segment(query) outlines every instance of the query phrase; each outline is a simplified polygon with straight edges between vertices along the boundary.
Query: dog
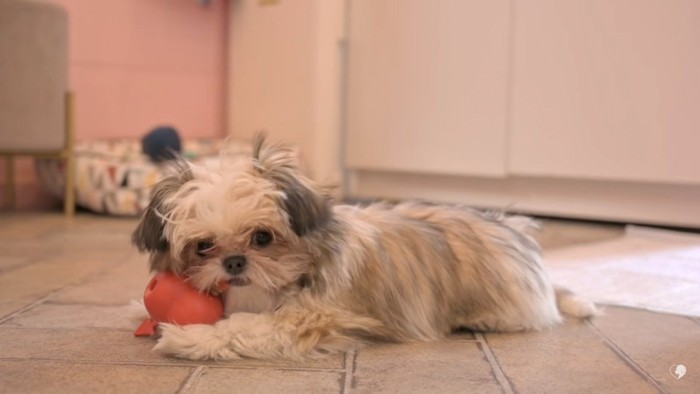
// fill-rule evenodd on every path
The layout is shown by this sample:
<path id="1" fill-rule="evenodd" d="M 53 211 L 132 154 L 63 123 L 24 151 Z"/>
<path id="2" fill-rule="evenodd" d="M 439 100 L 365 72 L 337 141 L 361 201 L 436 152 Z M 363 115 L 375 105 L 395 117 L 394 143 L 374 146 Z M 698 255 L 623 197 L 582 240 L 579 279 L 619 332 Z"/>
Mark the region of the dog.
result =
<path id="1" fill-rule="evenodd" d="M 398 342 L 439 340 L 458 328 L 482 331 L 542 330 L 562 322 L 562 313 L 585 319 L 598 313 L 594 304 L 550 283 L 543 266 L 540 248 L 531 235 L 536 223 L 527 217 L 484 212 L 467 207 L 415 202 L 393 204 L 377 203 L 364 207 L 334 204 L 325 191 L 301 173 L 291 150 L 280 144 L 267 145 L 264 136 L 257 136 L 250 157 L 222 157 L 220 168 L 208 170 L 180 160 L 176 172 L 155 185 L 150 203 L 132 236 L 138 250 L 150 253 L 151 271 L 169 271 L 186 276 L 201 291 L 216 293 L 223 281 L 231 285 L 224 296 L 227 317 L 213 325 L 161 325 L 161 335 L 154 349 L 164 354 L 187 359 L 289 358 L 300 359 L 346 351 L 357 346 L 380 341 Z"/>

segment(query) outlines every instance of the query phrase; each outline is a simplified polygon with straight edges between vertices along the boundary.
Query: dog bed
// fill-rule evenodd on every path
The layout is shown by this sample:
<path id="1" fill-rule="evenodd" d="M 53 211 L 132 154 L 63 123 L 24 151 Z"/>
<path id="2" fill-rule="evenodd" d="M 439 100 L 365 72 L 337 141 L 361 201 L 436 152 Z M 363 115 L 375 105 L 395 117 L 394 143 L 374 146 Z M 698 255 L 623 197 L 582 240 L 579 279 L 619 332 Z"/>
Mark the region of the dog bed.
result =
<path id="1" fill-rule="evenodd" d="M 136 216 L 148 205 L 151 188 L 163 177 L 166 164 L 156 164 L 142 153 L 141 140 L 110 140 L 108 141 L 94 141 L 78 143 L 75 148 L 76 192 L 76 201 L 79 206 L 95 212 L 120 216 Z M 63 160 L 51 159 L 39 159 L 36 166 L 39 177 L 42 183 L 50 192 L 58 197 L 62 197 L 65 181 L 65 166 Z M 189 160 L 206 164 L 218 160 L 218 155 L 224 140 L 216 139 L 198 139 L 196 140 L 184 140 L 182 155 Z M 239 150 L 243 151 L 247 145 L 232 143 L 227 143 L 227 149 L 235 153 Z"/>

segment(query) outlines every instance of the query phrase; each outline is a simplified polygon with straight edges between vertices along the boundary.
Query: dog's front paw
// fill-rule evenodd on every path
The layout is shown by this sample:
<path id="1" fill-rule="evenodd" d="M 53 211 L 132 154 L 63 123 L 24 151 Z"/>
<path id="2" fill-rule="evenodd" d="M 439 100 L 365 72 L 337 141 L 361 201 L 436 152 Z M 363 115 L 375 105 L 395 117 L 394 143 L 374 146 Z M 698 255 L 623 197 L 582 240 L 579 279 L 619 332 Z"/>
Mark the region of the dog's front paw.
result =
<path id="1" fill-rule="evenodd" d="M 197 360 L 211 359 L 226 360 L 239 359 L 240 357 L 236 352 L 229 348 L 230 344 L 220 335 L 217 335 L 215 326 L 199 324 L 184 326 L 179 326 L 171 324 L 160 324 L 161 336 L 154 350 L 164 354 L 186 359 Z"/>

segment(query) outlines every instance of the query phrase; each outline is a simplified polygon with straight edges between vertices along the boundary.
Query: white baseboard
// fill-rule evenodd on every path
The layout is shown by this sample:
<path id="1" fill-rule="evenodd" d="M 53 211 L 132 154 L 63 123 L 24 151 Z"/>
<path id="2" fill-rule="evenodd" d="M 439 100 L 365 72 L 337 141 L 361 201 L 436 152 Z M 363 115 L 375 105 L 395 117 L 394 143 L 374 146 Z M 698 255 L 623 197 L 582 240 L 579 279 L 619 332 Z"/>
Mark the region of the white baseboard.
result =
<path id="1" fill-rule="evenodd" d="M 351 198 L 422 199 L 441 202 L 462 203 L 487 208 L 504 209 L 541 215 L 647 224 L 700 228 L 700 185 L 681 185 L 546 178 L 513 177 L 501 178 L 482 178 L 356 170 L 349 171 L 346 196 Z"/>

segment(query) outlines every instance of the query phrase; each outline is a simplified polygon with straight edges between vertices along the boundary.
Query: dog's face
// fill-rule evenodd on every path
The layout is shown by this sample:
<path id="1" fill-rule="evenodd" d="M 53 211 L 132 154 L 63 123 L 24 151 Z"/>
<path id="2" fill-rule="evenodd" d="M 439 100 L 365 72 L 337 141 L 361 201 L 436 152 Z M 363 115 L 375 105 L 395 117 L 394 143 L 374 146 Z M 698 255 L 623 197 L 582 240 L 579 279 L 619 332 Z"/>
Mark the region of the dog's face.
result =
<path id="1" fill-rule="evenodd" d="M 313 267 L 306 237 L 326 225 L 330 219 L 330 208 L 327 200 L 308 179 L 299 173 L 294 155 L 289 150 L 279 146 L 266 147 L 262 137 L 257 138 L 251 158 L 222 158 L 220 170 L 209 170 L 182 163 L 177 166 L 179 173 L 161 181 L 154 189 L 151 202 L 134 233 L 133 240 L 139 250 L 151 252 L 151 269 L 155 271 L 171 271 L 188 276 L 193 284 L 201 290 L 214 291 L 224 282 L 234 286 L 255 285 L 273 293 L 303 279 Z"/>

